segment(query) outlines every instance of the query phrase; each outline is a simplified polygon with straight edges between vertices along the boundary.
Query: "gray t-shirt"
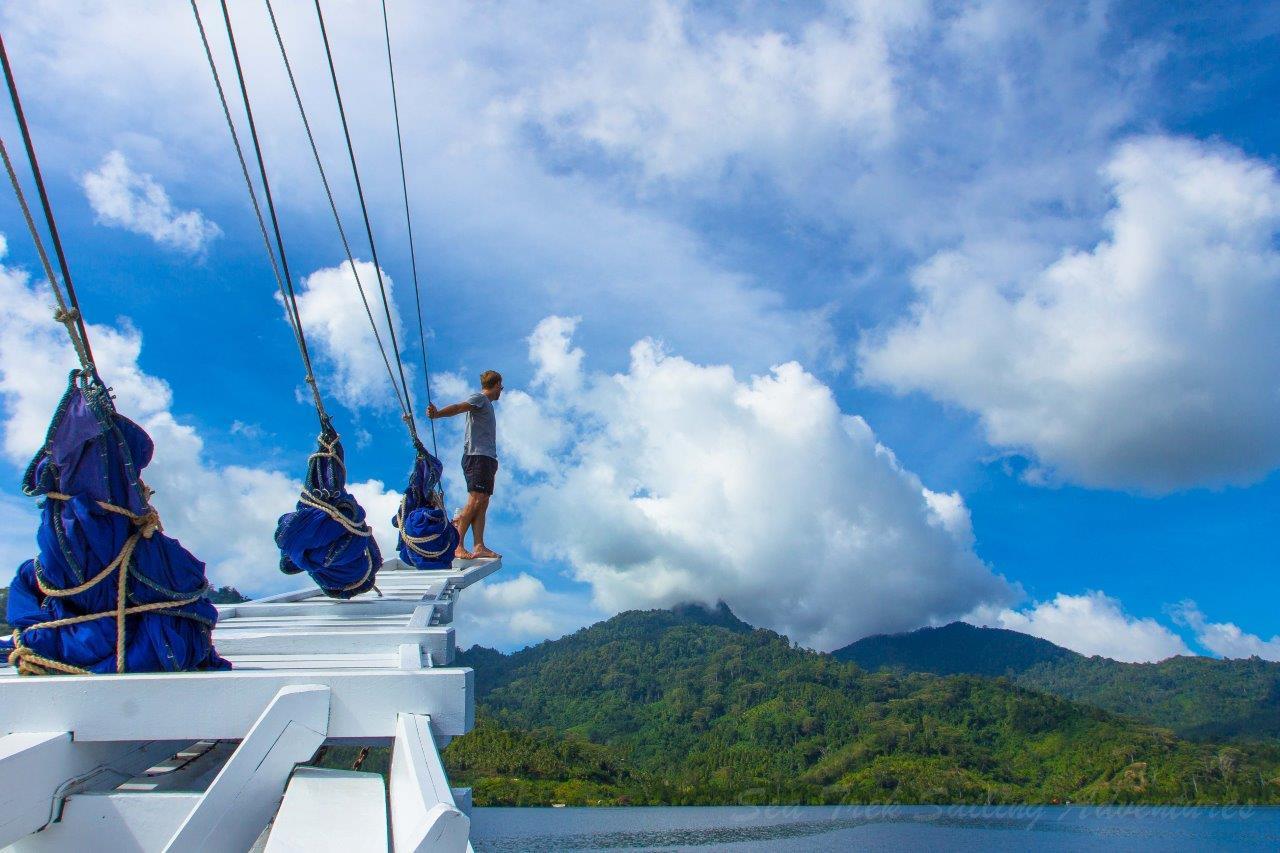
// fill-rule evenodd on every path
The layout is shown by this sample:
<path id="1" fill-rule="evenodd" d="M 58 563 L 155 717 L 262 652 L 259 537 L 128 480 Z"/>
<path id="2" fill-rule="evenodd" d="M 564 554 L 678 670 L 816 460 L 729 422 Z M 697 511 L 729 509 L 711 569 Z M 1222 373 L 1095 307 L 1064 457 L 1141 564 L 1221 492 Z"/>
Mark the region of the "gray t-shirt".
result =
<path id="1" fill-rule="evenodd" d="M 468 398 L 467 402 L 476 409 L 467 413 L 464 447 L 464 455 L 481 455 L 497 459 L 496 434 L 496 419 L 493 404 L 483 393 L 475 393 Z"/>

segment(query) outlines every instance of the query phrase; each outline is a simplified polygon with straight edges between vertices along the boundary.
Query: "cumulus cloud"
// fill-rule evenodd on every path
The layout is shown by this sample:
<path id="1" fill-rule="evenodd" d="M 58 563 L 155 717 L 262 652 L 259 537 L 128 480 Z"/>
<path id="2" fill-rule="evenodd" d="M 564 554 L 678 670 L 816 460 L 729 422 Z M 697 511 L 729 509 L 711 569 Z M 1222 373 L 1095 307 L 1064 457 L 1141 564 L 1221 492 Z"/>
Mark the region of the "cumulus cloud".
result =
<path id="1" fill-rule="evenodd" d="M 1214 654 L 1227 658 L 1243 658 L 1255 656 L 1272 661 L 1280 661 L 1280 635 L 1273 636 L 1269 641 L 1258 636 L 1244 631 L 1234 623 L 1210 622 L 1193 601 L 1183 601 L 1172 610 L 1175 620 L 1195 632 L 1196 641 Z"/>
<path id="2" fill-rule="evenodd" d="M 1191 655 L 1191 651 L 1178 635 L 1152 618 L 1137 618 L 1125 612 L 1120 601 L 1099 591 L 1091 591 L 1082 595 L 1058 594 L 1051 601 L 1039 602 L 1025 609 L 981 607 L 964 619 L 978 625 L 1009 629 L 1036 636 L 1085 655 L 1098 655 L 1126 662 L 1154 662 L 1178 655 Z"/>
<path id="3" fill-rule="evenodd" d="M 481 645 L 506 649 L 519 647 L 548 638 L 555 638 L 606 616 L 580 596 L 549 591 L 541 580 L 524 571 L 514 577 L 506 579 L 489 578 L 462 592 L 462 602 L 455 615 L 459 646 Z"/>
<path id="4" fill-rule="evenodd" d="M 395 392 L 357 286 L 357 277 L 367 297 L 383 346 L 395 370 L 394 349 L 378 287 L 378 271 L 371 262 L 357 261 L 354 267 L 347 261 L 335 267 L 320 269 L 302 279 L 297 294 L 298 309 L 309 346 L 328 370 L 328 376 L 321 377 L 321 393 L 334 398 L 350 409 L 396 407 Z M 389 296 L 392 325 L 397 340 L 403 342 L 404 329 L 394 298 L 394 281 L 384 270 L 381 277 Z M 411 392 L 416 391 L 413 372 L 406 366 Z"/>
<path id="5" fill-rule="evenodd" d="M 1280 317 L 1280 179 L 1272 167 L 1225 146 L 1154 135 L 1121 145 L 1105 169 L 1116 203 L 1104 222 L 1106 236 L 1089 250 L 1068 250 L 1046 268 L 1008 278 L 994 273 L 994 262 L 966 248 L 938 255 L 915 273 L 916 301 L 909 318 L 865 340 L 859 350 L 861 379 L 902 392 L 919 391 L 976 412 L 994 446 L 1033 454 L 1051 475 L 1084 485 L 1164 493 L 1187 487 L 1254 483 L 1280 463 L 1280 340 L 1274 329 Z"/>
<path id="6" fill-rule="evenodd" d="M 776 29 L 702 32 L 692 10 L 681 3 L 656 2 L 637 32 L 602 33 L 589 41 L 580 62 L 547 78 L 528 104 L 528 112 L 557 144 L 572 146 L 586 144 L 638 163 L 646 179 L 685 178 L 710 172 L 715 177 L 737 157 L 778 170 L 797 165 L 796 152 L 843 145 L 853 150 L 881 145 L 892 137 L 895 123 L 895 86 L 889 62 L 889 35 L 923 16 L 922 3 L 893 4 L 892 11 L 862 3 L 828 11 L 793 36 Z"/>
<path id="7" fill-rule="evenodd" d="M 220 228 L 197 210 L 182 211 L 175 208 L 164 188 L 148 174 L 135 172 L 122 152 L 115 150 L 106 155 L 97 169 L 82 176 L 81 184 L 99 223 L 119 227 L 149 237 L 160 245 L 191 254 L 200 254 L 222 233 Z"/>
<path id="8" fill-rule="evenodd" d="M 282 471 L 237 465 L 220 466 L 206 456 L 203 439 L 195 428 L 180 422 L 171 410 L 173 396 L 166 382 L 143 371 L 138 364 L 143 336 L 124 320 L 115 325 L 90 324 L 89 333 L 101 374 L 113 389 L 119 410 L 146 428 L 156 444 L 155 457 L 145 476 L 168 531 L 208 564 L 209 579 L 216 584 L 232 584 L 246 592 L 268 592 L 294 583 L 277 571 L 279 556 L 272 539 L 279 514 L 292 510 L 302 483 Z M 75 357 L 61 327 L 51 320 L 52 295 L 46 285 L 32 285 L 25 270 L 0 264 L 0 300 L 7 308 L 0 316 L 0 407 L 4 457 L 16 465 L 23 465 L 40 447 Z M 395 543 L 390 520 L 400 496 L 376 481 L 352 485 L 353 492 L 364 502 L 380 544 Z M 27 553 L 34 529 L 16 532 L 23 542 L 3 547 Z M 19 525 L 6 521 L 3 530 L 9 536 Z"/>
<path id="9" fill-rule="evenodd" d="M 780 365 L 766 375 L 740 379 L 730 367 L 700 365 L 667 353 L 649 339 L 635 345 L 627 372 L 608 376 L 584 370 L 569 335 L 573 323 L 551 316 L 531 336 L 531 356 L 538 374 L 578 385 L 583 393 L 530 400 L 548 429 L 537 439 L 546 453 L 532 466 L 519 455 L 512 461 L 523 475 L 543 474 L 517 490 L 526 536 L 539 554 L 565 560 L 575 578 L 590 585 L 596 607 L 606 612 L 692 601 L 724 601 L 748 622 L 778 630 L 809 646 L 830 650 L 869 633 L 906 629 L 963 614 L 981 602 L 1009 602 L 1014 591 L 973 553 L 968 515 L 959 496 L 932 493 L 880 443 L 863 419 L 841 413 L 828 388 L 794 362 Z"/>

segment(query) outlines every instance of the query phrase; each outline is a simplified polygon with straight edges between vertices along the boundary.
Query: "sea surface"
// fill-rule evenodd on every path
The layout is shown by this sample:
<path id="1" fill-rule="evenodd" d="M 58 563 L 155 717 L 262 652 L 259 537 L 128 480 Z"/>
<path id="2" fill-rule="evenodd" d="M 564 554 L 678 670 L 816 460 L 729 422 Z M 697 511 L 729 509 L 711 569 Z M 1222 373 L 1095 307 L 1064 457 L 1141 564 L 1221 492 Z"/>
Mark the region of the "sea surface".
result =
<path id="1" fill-rule="evenodd" d="M 584 851 L 609 850 L 714 851 L 881 851 L 920 850 L 943 851 L 1033 850 L 1056 851 L 1280 851 L 1280 807 L 1239 807 L 917 806 L 844 806 L 838 807 L 476 808 L 472 815 L 472 842 L 476 851 Z"/>

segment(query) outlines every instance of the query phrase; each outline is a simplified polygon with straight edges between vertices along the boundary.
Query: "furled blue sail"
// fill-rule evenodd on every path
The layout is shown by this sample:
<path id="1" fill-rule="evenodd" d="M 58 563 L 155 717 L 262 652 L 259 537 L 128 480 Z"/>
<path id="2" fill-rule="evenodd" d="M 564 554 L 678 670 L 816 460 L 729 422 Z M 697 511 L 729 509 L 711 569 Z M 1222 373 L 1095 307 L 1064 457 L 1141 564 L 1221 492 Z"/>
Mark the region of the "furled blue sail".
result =
<path id="1" fill-rule="evenodd" d="M 382 562 L 381 553 L 366 519 L 365 511 L 345 487 L 346 473 L 344 452 L 338 435 L 327 427 L 319 437 L 317 450 L 309 459 L 305 484 L 295 510 L 280 517 L 274 540 L 282 553 L 280 568 L 286 575 L 306 571 L 327 596 L 342 599 L 350 598 L 374 588 L 376 573 Z"/>
<path id="2" fill-rule="evenodd" d="M 459 539 L 457 530 L 445 512 L 438 488 L 442 472 L 442 462 L 424 450 L 420 451 L 394 523 L 399 530 L 397 550 L 402 560 L 417 569 L 435 569 L 450 568 Z"/>
<path id="3" fill-rule="evenodd" d="M 210 636 L 218 613 L 207 597 L 206 566 L 161 529 L 159 517 L 149 503 L 150 492 L 139 476 L 152 459 L 154 445 L 144 429 L 116 412 L 107 388 L 88 370 L 76 370 L 53 418 L 44 443 L 23 476 L 24 493 L 44 498 L 41 523 L 37 532 L 38 556 L 21 564 L 10 586 L 6 619 L 17 630 L 0 643 L 10 662 L 25 674 L 144 672 L 226 669 L 231 665 L 217 655 Z"/>

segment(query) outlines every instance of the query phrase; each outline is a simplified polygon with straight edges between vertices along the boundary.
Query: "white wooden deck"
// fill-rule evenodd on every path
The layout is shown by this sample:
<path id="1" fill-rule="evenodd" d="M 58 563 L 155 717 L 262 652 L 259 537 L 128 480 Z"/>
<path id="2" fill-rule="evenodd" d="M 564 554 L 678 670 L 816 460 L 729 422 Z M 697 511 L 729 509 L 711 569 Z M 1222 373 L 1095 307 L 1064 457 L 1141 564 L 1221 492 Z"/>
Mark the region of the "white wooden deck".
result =
<path id="1" fill-rule="evenodd" d="M 500 569 L 501 560 L 458 561 L 450 571 L 416 571 L 393 559 L 379 570 L 377 589 L 348 601 L 329 599 L 313 586 L 241 604 L 221 606 L 214 644 L 233 664 L 232 672 L 95 676 L 18 677 L 11 667 L 0 667 L 0 848 L 23 851 L 122 850 L 329 850 L 462 851 L 467 849 L 469 792 L 450 789 L 437 750 L 474 725 L 472 670 L 452 666 L 456 651 L 452 614 L 459 591 Z M 389 793 L 378 774 L 299 768 L 324 744 L 392 745 Z"/>

